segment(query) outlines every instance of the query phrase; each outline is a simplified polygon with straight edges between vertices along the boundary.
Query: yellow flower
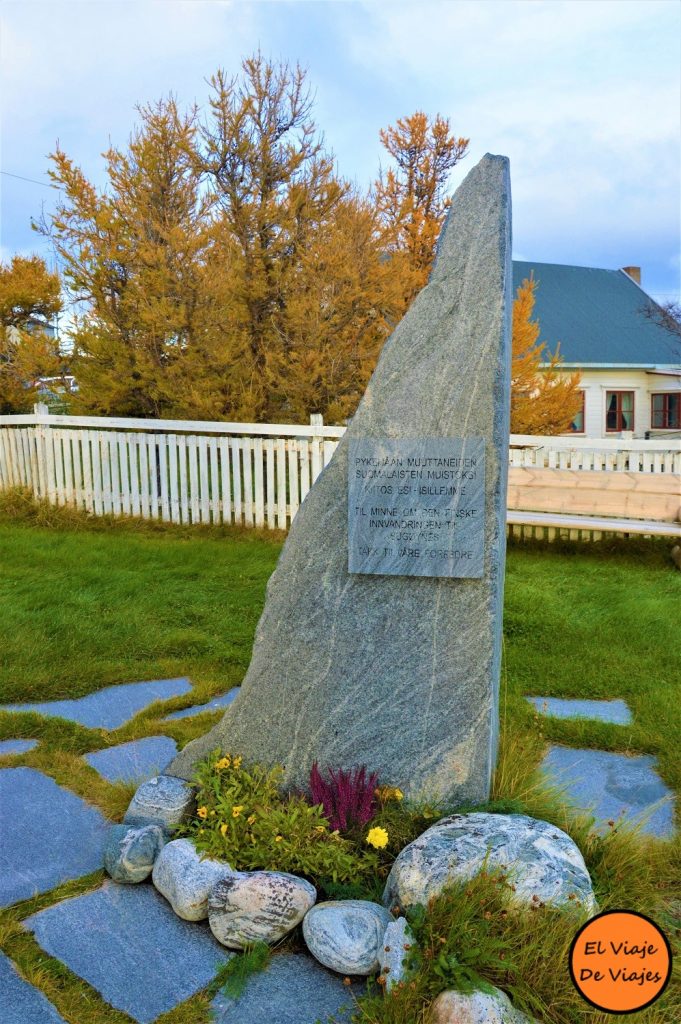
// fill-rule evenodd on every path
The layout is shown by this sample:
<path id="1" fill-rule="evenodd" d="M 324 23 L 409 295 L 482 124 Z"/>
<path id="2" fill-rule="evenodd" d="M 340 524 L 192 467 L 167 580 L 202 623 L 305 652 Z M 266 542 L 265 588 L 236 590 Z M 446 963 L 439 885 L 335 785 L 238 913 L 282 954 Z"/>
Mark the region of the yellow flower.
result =
<path id="1" fill-rule="evenodd" d="M 243 809 L 243 805 L 237 805 L 233 807 L 232 812 L 232 817 L 237 819 L 240 815 Z"/>
<path id="2" fill-rule="evenodd" d="M 322 834 L 326 832 L 326 827 L 322 825 L 314 827 L 314 831 L 317 833 Z"/>
<path id="3" fill-rule="evenodd" d="M 404 796 L 403 792 L 398 788 L 397 787 L 394 791 L 394 799 L 398 801 L 402 800 Z"/>
<path id="4" fill-rule="evenodd" d="M 256 815 L 252 815 L 248 817 L 247 821 L 248 825 L 253 825 L 256 820 Z"/>
<path id="5" fill-rule="evenodd" d="M 204 819 L 208 816 L 208 810 L 206 806 L 202 806 L 197 809 L 197 814 L 199 818 Z"/>
<path id="6" fill-rule="evenodd" d="M 368 832 L 366 839 L 367 843 L 377 849 L 381 849 L 386 847 L 388 843 L 388 832 L 384 829 L 380 827 L 374 827 Z"/>
<path id="7" fill-rule="evenodd" d="M 223 836 L 223 837 L 227 835 L 228 827 L 227 823 L 223 823 L 220 827 L 220 831 Z"/>
<path id="8" fill-rule="evenodd" d="M 225 756 L 216 762 L 216 768 L 219 770 L 229 768 L 231 764 L 231 760 L 229 756 Z"/>
<path id="9" fill-rule="evenodd" d="M 233 760 L 233 767 L 236 769 L 240 768 L 240 767 L 242 763 L 242 757 L 240 756 L 235 756 Z"/>
<path id="10" fill-rule="evenodd" d="M 283 836 L 279 835 L 278 835 L 276 836 L 275 837 L 275 842 L 280 842 L 283 840 Z"/>

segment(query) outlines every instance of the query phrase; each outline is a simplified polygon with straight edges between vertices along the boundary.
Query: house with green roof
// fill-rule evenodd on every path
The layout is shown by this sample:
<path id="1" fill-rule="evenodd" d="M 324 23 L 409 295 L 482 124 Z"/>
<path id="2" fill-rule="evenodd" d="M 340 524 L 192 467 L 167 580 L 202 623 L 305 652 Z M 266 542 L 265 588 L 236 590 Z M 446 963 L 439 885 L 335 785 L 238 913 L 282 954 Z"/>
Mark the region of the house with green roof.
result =
<path id="1" fill-rule="evenodd" d="M 537 283 L 534 316 L 541 328 L 539 340 L 546 343 L 547 351 L 554 352 L 559 344 L 565 372 L 581 371 L 582 409 L 573 422 L 572 431 L 576 436 L 640 438 L 678 435 L 681 430 L 681 336 L 664 326 L 662 310 L 641 287 L 638 266 L 614 270 L 513 260 L 513 295 L 524 280 L 532 275 Z"/>

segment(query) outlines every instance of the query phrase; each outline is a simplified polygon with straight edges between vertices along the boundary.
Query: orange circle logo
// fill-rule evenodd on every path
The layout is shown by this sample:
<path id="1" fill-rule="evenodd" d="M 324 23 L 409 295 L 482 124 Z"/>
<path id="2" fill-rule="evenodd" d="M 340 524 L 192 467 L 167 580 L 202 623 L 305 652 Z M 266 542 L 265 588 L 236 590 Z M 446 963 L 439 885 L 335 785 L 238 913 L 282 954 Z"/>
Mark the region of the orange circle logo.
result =
<path id="1" fill-rule="evenodd" d="M 671 973 L 672 957 L 669 943 L 663 932 L 653 921 L 641 914 L 622 910 L 603 912 L 587 922 L 576 935 L 570 948 L 569 964 L 572 981 L 584 999 L 597 1009 L 616 1014 L 627 1014 L 643 1009 L 655 1001 L 665 989 Z"/>

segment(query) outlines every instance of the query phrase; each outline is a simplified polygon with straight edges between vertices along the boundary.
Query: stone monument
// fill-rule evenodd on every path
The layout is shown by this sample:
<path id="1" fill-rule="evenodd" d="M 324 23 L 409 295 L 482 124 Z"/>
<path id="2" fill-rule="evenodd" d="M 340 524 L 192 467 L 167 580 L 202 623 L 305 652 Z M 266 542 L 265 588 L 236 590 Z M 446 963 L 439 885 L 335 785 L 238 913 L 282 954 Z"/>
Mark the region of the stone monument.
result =
<path id="1" fill-rule="evenodd" d="M 190 780 L 195 762 L 215 748 L 242 754 L 247 761 L 284 765 L 286 785 L 305 787 L 313 761 L 339 768 L 362 764 L 412 797 L 455 802 L 487 799 L 496 753 L 505 551 L 505 519 L 509 422 L 511 291 L 511 203 L 508 159 L 487 154 L 470 172 L 455 195 L 441 235 L 432 276 L 385 345 L 361 403 L 335 453 L 300 508 L 267 588 L 266 604 L 256 632 L 251 663 L 238 696 L 214 730 L 189 744 L 165 771 Z"/>

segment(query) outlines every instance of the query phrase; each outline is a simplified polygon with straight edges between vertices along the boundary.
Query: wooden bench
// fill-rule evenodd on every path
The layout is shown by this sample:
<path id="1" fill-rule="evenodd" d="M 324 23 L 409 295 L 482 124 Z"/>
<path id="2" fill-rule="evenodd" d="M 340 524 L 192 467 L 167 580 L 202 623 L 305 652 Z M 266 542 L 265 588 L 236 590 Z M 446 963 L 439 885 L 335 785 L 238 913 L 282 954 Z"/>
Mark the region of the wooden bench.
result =
<path id="1" fill-rule="evenodd" d="M 656 473 L 546 469 L 527 467 L 509 467 L 507 524 L 541 527 L 558 530 L 583 530 L 596 532 L 664 536 L 681 540 L 681 475 L 674 473 Z"/>

